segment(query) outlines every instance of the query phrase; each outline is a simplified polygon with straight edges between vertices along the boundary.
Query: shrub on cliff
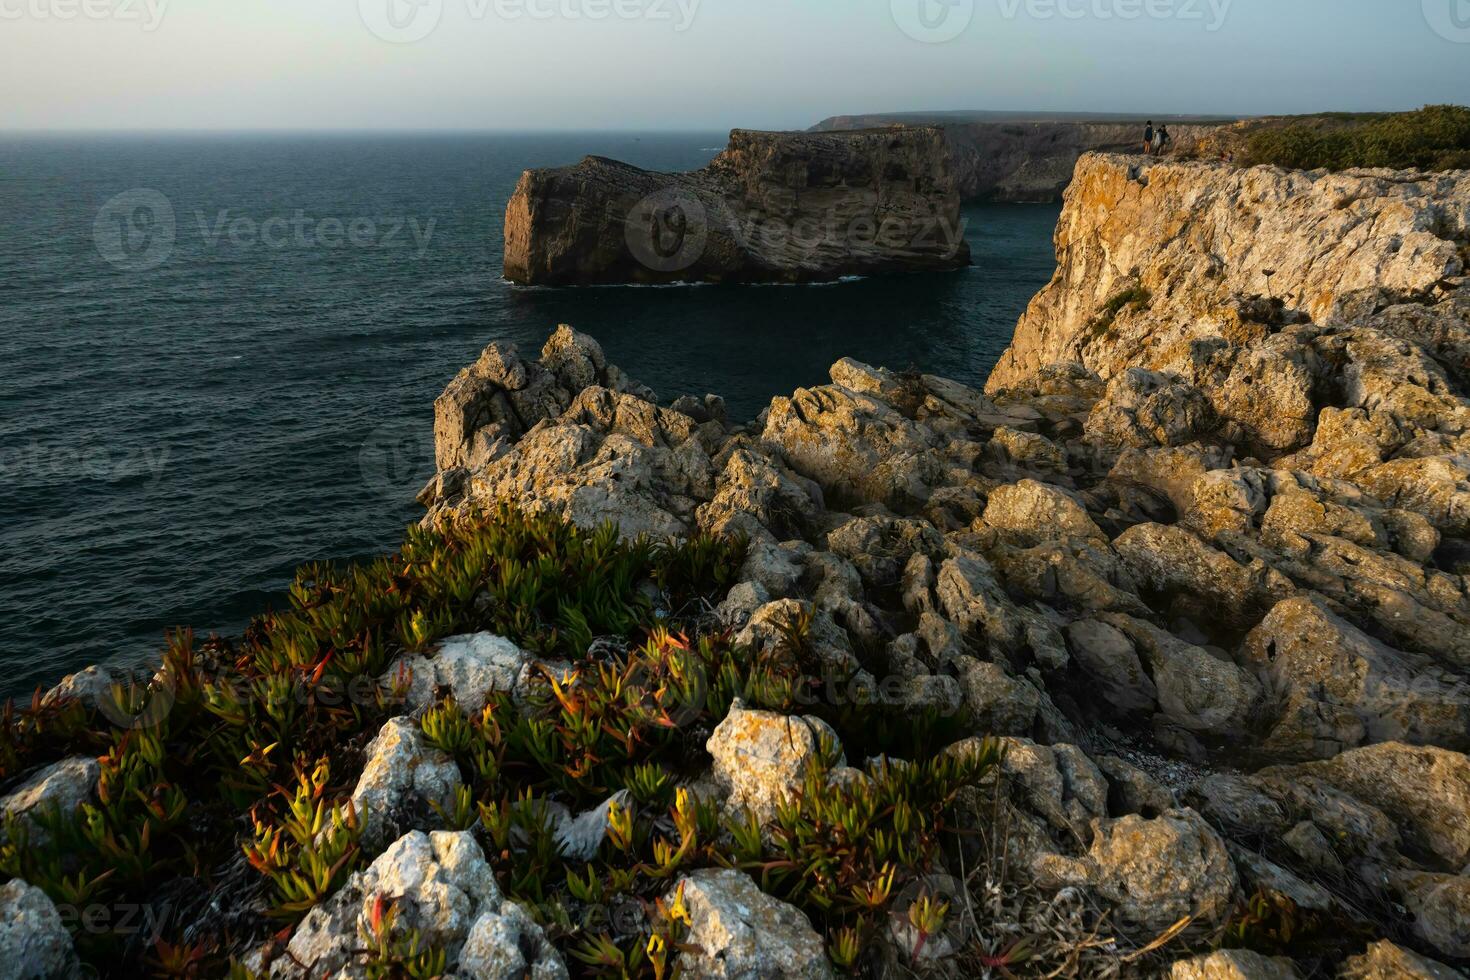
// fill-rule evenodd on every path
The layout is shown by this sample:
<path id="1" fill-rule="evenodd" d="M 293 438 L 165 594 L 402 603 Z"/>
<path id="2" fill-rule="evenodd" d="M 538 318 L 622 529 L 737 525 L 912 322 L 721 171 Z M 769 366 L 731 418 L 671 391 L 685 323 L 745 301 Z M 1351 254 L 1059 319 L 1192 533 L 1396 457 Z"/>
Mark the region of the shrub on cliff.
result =
<path id="1" fill-rule="evenodd" d="M 1247 138 L 1247 157 L 1250 164 L 1269 164 L 1298 169 L 1325 169 L 1374 168 L 1441 170 L 1470 168 L 1470 108 L 1451 105 L 1434 105 L 1412 112 L 1344 119 L 1321 117 L 1312 121 L 1258 129 Z"/>

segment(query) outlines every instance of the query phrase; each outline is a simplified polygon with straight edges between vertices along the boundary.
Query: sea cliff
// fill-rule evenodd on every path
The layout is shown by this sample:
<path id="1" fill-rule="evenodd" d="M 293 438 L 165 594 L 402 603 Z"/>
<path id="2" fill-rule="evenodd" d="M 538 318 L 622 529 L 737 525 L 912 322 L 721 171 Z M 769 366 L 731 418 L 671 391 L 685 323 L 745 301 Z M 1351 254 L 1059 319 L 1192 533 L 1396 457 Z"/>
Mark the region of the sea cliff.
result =
<path id="1" fill-rule="evenodd" d="M 957 187 L 964 200 L 1022 203 L 1047 203 L 1061 200 L 1079 158 L 1087 152 L 1134 152 L 1141 146 L 1145 120 L 1053 116 L 972 120 L 962 113 L 837 116 L 826 119 L 812 129 L 825 132 L 888 126 L 924 125 L 926 120 L 943 128 Z M 1169 127 L 1175 151 L 1192 146 L 1215 131 L 1223 122 L 1158 118 Z"/>
<path id="2" fill-rule="evenodd" d="M 1445 978 L 1470 961 L 1470 454 L 1466 450 L 1466 174 L 1298 174 L 1096 155 L 1080 161 L 1058 232 L 1058 278 L 1034 301 L 988 390 L 840 358 L 826 381 L 775 399 L 755 420 L 731 420 L 717 395 L 662 397 L 609 362 L 595 338 L 562 325 L 536 353 L 496 341 L 450 382 L 433 407 L 438 474 L 420 495 L 428 513 L 400 552 L 362 569 L 303 571 L 288 610 L 262 618 L 240 642 L 176 640 L 158 674 L 120 699 L 97 669 L 70 678 L 9 721 L 0 966 L 31 961 L 66 976 L 79 955 L 120 972 L 162 948 L 63 928 L 82 886 L 114 902 L 154 893 L 181 896 L 169 941 L 267 977 L 421 975 L 562 977 L 580 969 L 701 977 L 1024 973 L 1066 976 Z M 185 821 L 181 793 L 213 802 Z M 126 872 L 92 881 L 107 861 Z"/>
<path id="3" fill-rule="evenodd" d="M 969 263 L 959 211 L 959 200 L 940 130 L 924 128 L 827 134 L 733 131 L 727 148 L 702 170 L 678 174 L 656 173 L 595 156 L 571 167 L 526 171 L 506 208 L 504 274 L 510 281 L 531 286 L 685 282 L 824 282 L 852 275 L 956 269 Z"/>

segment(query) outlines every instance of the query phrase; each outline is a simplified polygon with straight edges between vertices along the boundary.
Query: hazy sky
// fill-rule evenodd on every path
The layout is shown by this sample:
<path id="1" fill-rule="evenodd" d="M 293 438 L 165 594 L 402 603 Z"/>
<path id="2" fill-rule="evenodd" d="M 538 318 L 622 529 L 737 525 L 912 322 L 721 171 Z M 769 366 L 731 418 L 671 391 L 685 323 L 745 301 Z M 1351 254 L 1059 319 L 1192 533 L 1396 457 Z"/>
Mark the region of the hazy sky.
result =
<path id="1" fill-rule="evenodd" d="M 1407 108 L 1430 102 L 1470 102 L 1470 0 L 0 0 L 0 128 L 247 128 L 698 129 L 803 127 L 838 113 L 968 108 L 1156 113 L 1250 113 Z"/>

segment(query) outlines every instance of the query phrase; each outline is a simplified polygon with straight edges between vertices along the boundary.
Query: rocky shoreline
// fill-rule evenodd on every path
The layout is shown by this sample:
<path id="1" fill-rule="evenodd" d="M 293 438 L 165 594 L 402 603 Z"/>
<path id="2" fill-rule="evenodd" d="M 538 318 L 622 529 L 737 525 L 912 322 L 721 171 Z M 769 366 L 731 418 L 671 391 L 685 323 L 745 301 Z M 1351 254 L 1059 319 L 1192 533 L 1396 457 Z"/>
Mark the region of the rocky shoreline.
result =
<path id="1" fill-rule="evenodd" d="M 1470 961 L 1470 453 L 1468 449 L 1470 176 L 1378 172 L 1318 175 L 1091 155 L 1080 161 L 1057 235 L 1059 271 L 1023 319 L 985 393 L 938 377 L 837 360 L 827 383 L 777 398 L 754 421 L 733 424 L 716 395 L 665 401 L 607 361 L 593 337 L 561 326 L 535 359 L 496 342 L 449 384 L 434 406 L 438 474 L 421 495 L 429 530 L 505 504 L 589 529 L 612 523 L 623 536 L 742 541 L 741 558 L 698 619 L 754 664 L 796 655 L 825 701 L 781 712 L 736 698 L 708 729 L 666 702 L 659 710 L 706 767 L 683 787 L 721 813 L 751 813 L 751 848 L 787 839 L 794 806 L 831 793 L 889 797 L 892 773 L 973 763 L 986 780 L 957 790 L 944 817 L 972 836 L 915 877 L 856 961 L 871 975 L 1053 973 L 1070 976 L 1450 978 Z M 401 711 L 382 723 L 347 783 L 352 802 L 371 818 L 363 868 L 311 909 L 281 944 L 255 944 L 241 961 L 264 976 L 364 976 L 358 948 L 384 894 L 447 956 L 441 972 L 464 977 L 562 977 L 584 965 L 548 938 L 555 925 L 508 897 L 484 831 L 443 830 L 464 770 L 440 750 L 443 693 L 471 712 L 499 697 L 521 703 L 547 657 L 485 633 L 438 640 L 393 662 L 382 682 L 411 678 Z M 830 977 L 847 940 L 818 932 L 815 914 L 764 892 L 749 869 L 683 868 L 658 890 L 688 921 L 677 963 L 688 977 Z M 72 945 L 51 898 L 17 878 L 0 891 L 0 964 L 45 963 L 28 975 L 68 975 Z M 18 819 L 46 801 L 70 805 L 95 793 L 96 762 L 75 756 L 25 774 L 2 803 Z M 946 738 L 898 750 L 875 731 L 833 727 L 840 700 L 945 721 Z M 624 795 L 580 813 L 561 805 L 551 819 L 563 855 L 593 854 L 618 838 Z M 925 929 L 924 882 L 951 880 L 949 928 Z M 99 701 L 106 681 L 95 673 L 72 677 L 46 701 Z"/>

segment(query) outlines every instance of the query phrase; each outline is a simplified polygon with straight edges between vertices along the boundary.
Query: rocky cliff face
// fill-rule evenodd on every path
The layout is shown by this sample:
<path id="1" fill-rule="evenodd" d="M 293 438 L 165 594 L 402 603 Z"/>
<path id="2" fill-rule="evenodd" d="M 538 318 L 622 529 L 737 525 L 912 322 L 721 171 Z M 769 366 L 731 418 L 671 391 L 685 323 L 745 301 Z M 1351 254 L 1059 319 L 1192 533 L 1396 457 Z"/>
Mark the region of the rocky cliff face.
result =
<path id="1" fill-rule="evenodd" d="M 1190 162 L 1148 163 L 1137 157 L 1092 154 L 1080 160 L 1056 234 L 1058 268 L 1051 283 L 1032 301 L 987 385 L 992 392 L 1021 383 L 1049 362 L 1079 361 L 1107 381 L 1128 366 L 1150 366 L 1180 341 L 1216 336 L 1240 343 L 1267 338 L 1276 319 L 1307 320 L 1323 326 L 1352 323 L 1405 303 L 1422 307 L 1414 316 L 1436 324 L 1441 280 L 1463 274 L 1470 240 L 1470 173 L 1428 175 L 1385 172 L 1307 173 Z M 1453 329 L 1427 326 L 1423 338 L 1457 371 L 1464 357 Z M 1263 301 L 1280 300 L 1283 309 L 1267 314 Z"/>
<path id="2" fill-rule="evenodd" d="M 1227 951 L 1174 964 L 1172 976 L 1446 976 L 1470 958 L 1470 832 L 1470 430 L 1470 281 L 1464 276 L 1470 175 L 1298 174 L 1093 156 L 1082 161 L 1058 230 L 1058 278 L 1035 300 L 987 394 L 935 376 L 900 375 L 845 359 L 833 364 L 828 383 L 778 398 L 752 424 L 731 426 L 714 395 L 663 403 L 607 365 L 595 341 L 563 327 L 535 362 L 496 344 L 441 397 L 439 436 L 445 471 L 424 493 L 433 519 L 501 498 L 591 524 L 612 519 L 628 533 L 742 532 L 750 555 L 719 614 L 757 648 L 794 612 L 810 613 L 816 654 L 909 708 L 948 711 L 971 733 L 1004 735 L 1013 867 L 1042 892 L 1081 888 L 1127 946 L 1190 916 L 1196 929 L 1220 926 L 1259 891 L 1287 903 L 1312 939 L 1293 961 Z M 741 792 L 763 800 L 763 776 Z"/>
<path id="3" fill-rule="evenodd" d="M 593 156 L 572 167 L 526 171 L 506 209 L 504 275 L 515 283 L 545 285 L 680 282 L 825 282 L 845 276 L 959 268 L 970 260 L 960 221 L 959 199 L 942 133 L 933 127 L 906 130 L 819 134 L 733 131 L 728 148 L 702 170 L 680 174 L 656 173 Z"/>
<path id="4" fill-rule="evenodd" d="M 948 122 L 943 125 L 957 187 L 964 200 L 1027 203 L 1058 202 L 1071 180 L 1078 160 L 1086 152 L 1137 152 L 1142 142 L 1143 120 L 1132 122 L 1047 120 L 1041 121 L 1021 119 L 991 122 Z M 1167 123 L 1177 148 L 1192 144 L 1218 128 L 1215 123 Z M 894 119 L 881 116 L 839 116 L 824 121 L 815 128 L 819 131 L 837 131 L 881 125 Z"/>

